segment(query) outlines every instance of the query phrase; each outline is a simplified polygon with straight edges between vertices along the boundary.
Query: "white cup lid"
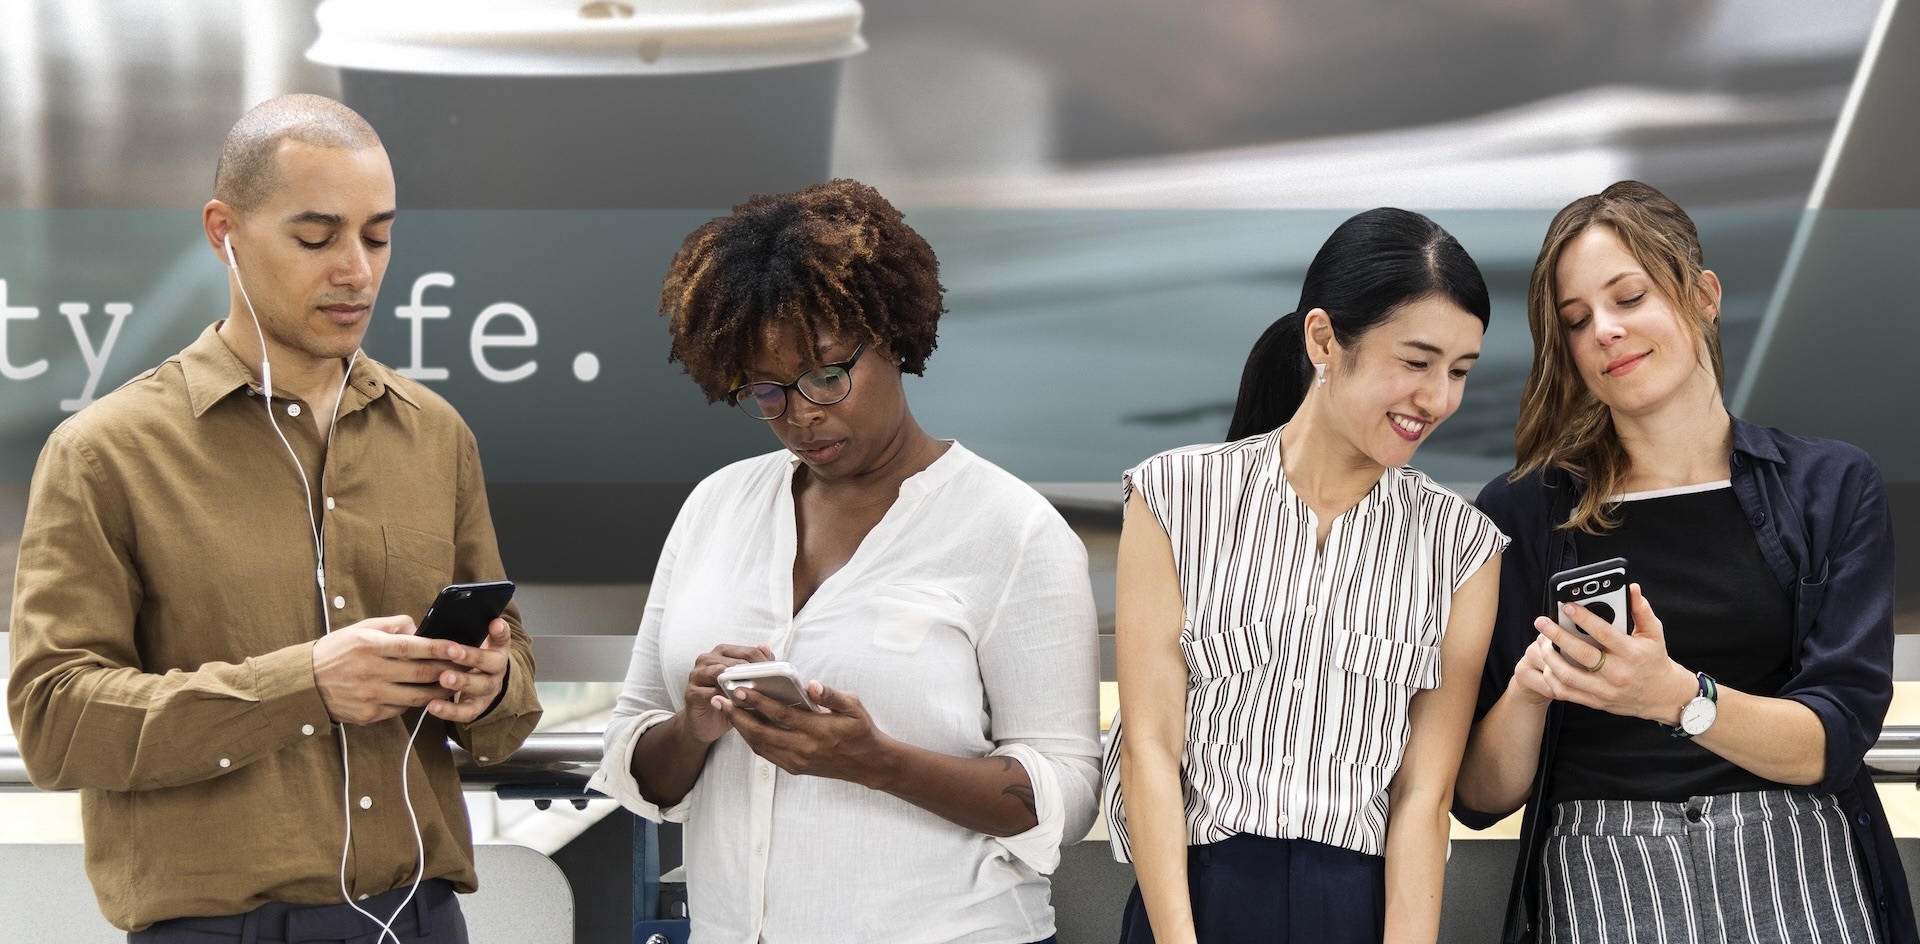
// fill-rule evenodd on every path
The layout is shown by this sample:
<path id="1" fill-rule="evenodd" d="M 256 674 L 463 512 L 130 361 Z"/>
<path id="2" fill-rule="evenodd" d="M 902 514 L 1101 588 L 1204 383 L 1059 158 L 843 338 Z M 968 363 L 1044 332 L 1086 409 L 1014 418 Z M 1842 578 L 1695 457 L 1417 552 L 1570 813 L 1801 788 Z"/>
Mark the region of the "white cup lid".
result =
<path id="1" fill-rule="evenodd" d="M 730 71 L 799 64 L 849 56 L 866 48 L 859 31 L 863 10 L 859 0 L 324 0 L 316 11 L 321 36 L 306 54 L 315 63 L 371 71 L 490 75 L 592 75 L 663 74 Z"/>

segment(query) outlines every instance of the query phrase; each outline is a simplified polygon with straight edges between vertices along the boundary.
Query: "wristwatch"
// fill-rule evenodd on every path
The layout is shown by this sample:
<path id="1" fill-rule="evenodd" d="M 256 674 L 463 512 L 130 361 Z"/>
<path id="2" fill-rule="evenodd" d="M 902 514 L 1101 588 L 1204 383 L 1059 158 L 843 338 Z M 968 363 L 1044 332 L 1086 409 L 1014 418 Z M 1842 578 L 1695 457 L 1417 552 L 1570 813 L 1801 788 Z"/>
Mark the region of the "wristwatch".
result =
<path id="1" fill-rule="evenodd" d="M 1668 734 L 1679 738 L 1691 738 L 1707 731 L 1717 718 L 1717 686 L 1713 679 L 1703 672 L 1696 674 L 1699 686 L 1699 694 L 1688 702 L 1682 709 L 1680 727 L 1668 727 Z"/>

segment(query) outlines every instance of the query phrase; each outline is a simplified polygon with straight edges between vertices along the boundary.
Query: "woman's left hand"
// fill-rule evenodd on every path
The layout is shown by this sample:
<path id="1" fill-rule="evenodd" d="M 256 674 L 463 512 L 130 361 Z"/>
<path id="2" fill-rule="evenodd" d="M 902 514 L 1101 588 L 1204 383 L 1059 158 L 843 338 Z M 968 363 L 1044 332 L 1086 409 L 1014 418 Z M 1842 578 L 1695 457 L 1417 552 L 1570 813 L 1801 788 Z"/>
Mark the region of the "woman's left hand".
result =
<path id="1" fill-rule="evenodd" d="M 1558 651 L 1545 653 L 1546 680 L 1555 698 L 1621 716 L 1636 717 L 1677 726 L 1682 708 L 1699 690 L 1694 674 L 1670 659 L 1665 643 L 1664 628 L 1636 583 L 1629 587 L 1634 633 L 1625 635 L 1578 603 L 1563 606 L 1574 622 L 1594 638 L 1591 643 L 1543 616 L 1533 624 L 1540 635 L 1559 647 Z"/>
<path id="2" fill-rule="evenodd" d="M 810 696 L 823 711 L 812 712 L 784 705 L 750 688 L 736 688 L 725 710 L 730 721 L 753 752 L 791 774 L 834 778 L 882 790 L 895 743 L 878 729 L 856 695 L 836 691 L 814 680 L 806 685 Z"/>

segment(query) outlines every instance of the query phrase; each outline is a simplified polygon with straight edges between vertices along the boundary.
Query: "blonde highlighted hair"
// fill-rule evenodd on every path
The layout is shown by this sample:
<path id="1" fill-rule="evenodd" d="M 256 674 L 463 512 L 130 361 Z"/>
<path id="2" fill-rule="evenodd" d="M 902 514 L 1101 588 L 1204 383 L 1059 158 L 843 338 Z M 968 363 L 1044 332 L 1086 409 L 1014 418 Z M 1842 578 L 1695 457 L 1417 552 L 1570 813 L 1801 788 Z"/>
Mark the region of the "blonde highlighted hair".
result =
<path id="1" fill-rule="evenodd" d="M 1524 388 L 1516 436 L 1516 480 L 1541 469 L 1559 467 L 1583 479 L 1585 491 L 1562 527 L 1598 535 L 1617 525 L 1612 497 L 1621 492 L 1631 470 L 1629 457 L 1616 432 L 1609 408 L 1591 393 L 1576 367 L 1558 309 L 1557 267 L 1568 244 L 1592 227 L 1607 226 L 1679 314 L 1682 324 L 1704 349 L 1718 386 L 1725 382 L 1717 318 L 1701 303 L 1710 295 L 1704 280 L 1703 256 L 1695 225 L 1685 211 L 1654 187 L 1631 180 L 1614 183 L 1598 194 L 1579 198 L 1560 211 L 1551 223 L 1531 275 L 1527 298 L 1528 320 L 1534 343 L 1533 365 Z"/>

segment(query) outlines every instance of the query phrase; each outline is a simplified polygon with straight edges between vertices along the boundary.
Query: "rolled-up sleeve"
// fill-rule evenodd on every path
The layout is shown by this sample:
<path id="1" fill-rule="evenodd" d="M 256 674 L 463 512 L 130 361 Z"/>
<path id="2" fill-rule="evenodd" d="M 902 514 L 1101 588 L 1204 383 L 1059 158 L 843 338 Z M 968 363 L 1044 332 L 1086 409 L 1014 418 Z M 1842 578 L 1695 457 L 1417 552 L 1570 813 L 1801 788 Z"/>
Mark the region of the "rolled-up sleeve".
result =
<path id="1" fill-rule="evenodd" d="M 1098 791 L 1098 624 L 1088 576 L 1085 547 L 1051 508 L 1043 508 L 1029 519 L 1005 588 L 988 629 L 978 646 L 981 672 L 991 712 L 992 755 L 1012 757 L 1026 769 L 1033 787 L 1037 824 L 1025 832 L 997 839 L 1009 854 L 1045 875 L 1059 864 L 1061 844 L 1080 841 L 1093 825 Z"/>
<path id="2" fill-rule="evenodd" d="M 1797 671 L 1780 692 L 1782 697 L 1804 704 L 1818 716 L 1825 733 L 1825 768 L 1818 792 L 1836 792 L 1851 785 L 1868 749 L 1877 739 L 1891 702 L 1894 637 L 1895 562 L 1892 524 L 1881 474 L 1862 457 L 1838 488 L 1859 496 L 1847 521 L 1835 523 L 1836 535 L 1824 560 L 1809 561 L 1809 574 L 1800 581 L 1796 605 L 1812 614 Z"/>
<path id="3" fill-rule="evenodd" d="M 589 786 L 613 798 L 635 814 L 654 821 L 685 822 L 688 816 L 692 793 L 673 806 L 664 808 L 643 796 L 631 770 L 633 750 L 643 734 L 652 727 L 672 719 L 682 706 L 683 691 L 668 684 L 661 656 L 661 630 L 670 595 L 674 565 L 685 537 L 686 523 L 698 514 L 696 507 L 703 490 L 696 490 L 679 513 L 662 549 L 631 655 L 628 672 L 603 738 L 603 756 L 598 772 L 589 780 Z"/>

